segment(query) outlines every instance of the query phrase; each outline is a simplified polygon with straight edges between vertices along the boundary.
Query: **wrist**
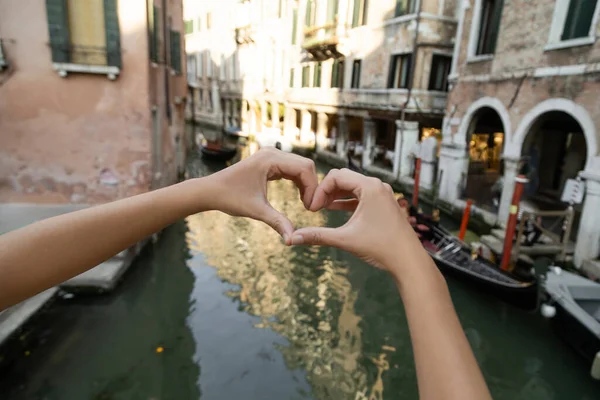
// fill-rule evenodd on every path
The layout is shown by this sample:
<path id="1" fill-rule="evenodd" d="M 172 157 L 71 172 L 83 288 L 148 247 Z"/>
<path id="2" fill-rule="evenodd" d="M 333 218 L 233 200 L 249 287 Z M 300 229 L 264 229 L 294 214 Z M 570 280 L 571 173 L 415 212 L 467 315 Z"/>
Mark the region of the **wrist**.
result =
<path id="1" fill-rule="evenodd" d="M 215 209 L 215 202 L 218 202 L 218 196 L 215 183 L 210 177 L 201 177 L 187 180 L 178 184 L 181 191 L 179 198 L 184 209 L 184 214 L 189 215 L 194 214 Z"/>

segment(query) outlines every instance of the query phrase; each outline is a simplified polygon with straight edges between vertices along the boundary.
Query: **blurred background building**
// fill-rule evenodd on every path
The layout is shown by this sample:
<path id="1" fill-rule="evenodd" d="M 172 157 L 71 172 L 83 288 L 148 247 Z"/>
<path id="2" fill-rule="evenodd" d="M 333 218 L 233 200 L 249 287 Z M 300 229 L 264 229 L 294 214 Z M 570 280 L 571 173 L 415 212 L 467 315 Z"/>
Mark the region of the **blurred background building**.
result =
<path id="1" fill-rule="evenodd" d="M 0 65 L 0 153 L 0 202 L 67 203 L 99 203 L 125 197 L 175 182 L 179 171 L 183 170 L 185 150 L 183 109 L 186 95 L 182 4 L 181 0 L 68 0 L 24 1 L 8 0 L 0 2 L 0 36 L 1 40 Z"/>

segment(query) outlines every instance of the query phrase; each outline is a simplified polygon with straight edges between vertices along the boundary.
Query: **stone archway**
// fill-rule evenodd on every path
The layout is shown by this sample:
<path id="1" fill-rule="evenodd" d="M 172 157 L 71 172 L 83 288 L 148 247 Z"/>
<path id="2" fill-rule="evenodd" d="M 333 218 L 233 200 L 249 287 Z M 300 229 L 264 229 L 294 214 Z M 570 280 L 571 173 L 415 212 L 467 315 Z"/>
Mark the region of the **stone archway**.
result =
<path id="1" fill-rule="evenodd" d="M 516 163 L 525 156 L 531 157 L 533 147 L 538 146 L 540 153 L 549 152 L 554 156 L 557 166 L 553 166 L 551 157 L 538 167 L 542 173 L 553 173 L 553 176 L 545 176 L 546 183 L 535 182 L 529 193 L 545 195 L 549 192 L 556 198 L 560 193 L 566 179 L 579 175 L 586 179 L 586 195 L 581 211 L 581 222 L 578 227 L 575 254 L 575 264 L 580 267 L 584 260 L 597 258 L 600 251 L 600 216 L 597 211 L 600 207 L 600 162 L 595 124 L 586 109 L 570 100 L 561 98 L 547 100 L 533 107 L 523 118 L 513 137 L 505 147 L 505 160 L 511 160 L 512 167 L 505 175 L 505 184 L 499 220 L 505 221 L 508 216 L 508 207 L 514 188 L 514 178 L 518 172 Z M 558 199 L 556 206 L 565 207 Z M 551 142 L 540 147 L 544 140 Z M 539 154 L 540 160 L 543 154 Z"/>

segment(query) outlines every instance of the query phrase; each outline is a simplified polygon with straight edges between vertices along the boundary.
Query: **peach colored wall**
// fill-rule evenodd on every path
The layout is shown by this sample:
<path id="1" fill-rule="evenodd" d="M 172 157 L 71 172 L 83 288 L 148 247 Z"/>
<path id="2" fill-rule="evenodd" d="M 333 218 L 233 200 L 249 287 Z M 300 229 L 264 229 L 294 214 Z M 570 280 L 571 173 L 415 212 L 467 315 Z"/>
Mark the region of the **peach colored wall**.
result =
<path id="1" fill-rule="evenodd" d="M 174 74 L 171 68 L 163 61 L 151 65 L 149 75 L 150 95 L 149 99 L 151 106 L 156 107 L 162 131 L 160 138 L 160 143 L 153 143 L 153 146 L 159 147 L 160 165 L 153 165 L 152 170 L 154 176 L 152 187 L 161 187 L 176 181 L 177 165 L 177 143 L 184 147 L 191 145 L 185 142 L 185 122 L 184 115 L 185 97 L 187 92 L 185 48 L 183 20 L 183 11 L 182 0 L 165 0 L 167 25 L 170 17 L 171 23 L 171 29 L 181 32 L 182 74 Z M 162 40 L 164 47 L 160 49 L 159 60 L 168 60 L 170 56 L 169 47 L 169 36 Z M 153 0 L 159 11 L 158 14 L 161 19 L 160 25 L 163 29 L 163 0 Z M 167 114 L 169 103 L 171 107 L 171 120 L 170 124 Z M 168 86 L 169 92 L 166 96 L 165 73 L 169 82 Z M 181 98 L 181 103 L 176 105 L 176 97 Z M 165 34 L 162 28 L 160 34 Z"/>
<path id="2" fill-rule="evenodd" d="M 146 191 L 151 187 L 151 123 L 149 95 L 149 72 L 146 0 L 119 1 L 119 12 L 123 69 L 118 78 L 112 82 L 104 75 L 81 74 L 69 73 L 68 77 L 62 79 L 52 68 L 45 3 L 39 0 L 3 0 L 0 4 L 0 35 L 10 67 L 0 73 L 0 202 L 49 202 L 99 203 Z M 102 171 L 107 171 L 119 180 L 117 184 L 110 184 L 100 179 Z"/>

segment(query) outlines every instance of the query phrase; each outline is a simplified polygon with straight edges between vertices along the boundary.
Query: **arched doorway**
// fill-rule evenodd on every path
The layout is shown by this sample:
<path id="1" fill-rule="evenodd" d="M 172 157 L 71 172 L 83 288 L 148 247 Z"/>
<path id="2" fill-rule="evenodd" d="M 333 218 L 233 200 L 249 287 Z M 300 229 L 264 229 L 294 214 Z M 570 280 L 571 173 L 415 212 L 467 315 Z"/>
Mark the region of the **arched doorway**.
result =
<path id="1" fill-rule="evenodd" d="M 466 137 L 468 156 L 468 164 L 464 189 L 463 198 L 472 199 L 478 206 L 496 211 L 498 210 L 501 191 L 495 189 L 496 184 L 503 173 L 503 168 L 501 160 L 505 138 L 505 128 L 501 117 L 494 108 L 483 106 L 473 114 Z"/>
<path id="2" fill-rule="evenodd" d="M 584 170 L 587 162 L 588 149 L 583 129 L 577 120 L 568 113 L 561 111 L 549 111 L 539 116 L 532 125 L 524 140 L 521 152 L 521 172 L 527 175 L 530 181 L 525 190 L 525 198 L 536 204 L 540 209 L 563 209 L 565 204 L 561 204 L 561 197 L 565 183 L 569 179 L 576 178 L 580 171 Z"/>

